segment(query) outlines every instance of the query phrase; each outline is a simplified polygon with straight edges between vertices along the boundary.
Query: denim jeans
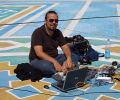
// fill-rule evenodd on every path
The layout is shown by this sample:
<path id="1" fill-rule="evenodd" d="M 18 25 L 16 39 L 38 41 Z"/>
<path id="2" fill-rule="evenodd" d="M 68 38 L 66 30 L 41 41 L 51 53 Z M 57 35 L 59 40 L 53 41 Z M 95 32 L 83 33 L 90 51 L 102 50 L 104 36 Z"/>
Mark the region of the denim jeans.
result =
<path id="1" fill-rule="evenodd" d="M 30 62 L 33 67 L 39 70 L 45 75 L 51 75 L 56 73 L 56 71 L 54 67 L 53 63 L 49 62 L 50 61 L 44 60 L 35 59 Z M 55 59 L 62 65 L 66 59 L 65 55 L 63 54 L 58 54 L 58 55 Z M 77 65 L 78 61 L 78 56 L 77 55 L 72 53 L 72 62 Z"/>

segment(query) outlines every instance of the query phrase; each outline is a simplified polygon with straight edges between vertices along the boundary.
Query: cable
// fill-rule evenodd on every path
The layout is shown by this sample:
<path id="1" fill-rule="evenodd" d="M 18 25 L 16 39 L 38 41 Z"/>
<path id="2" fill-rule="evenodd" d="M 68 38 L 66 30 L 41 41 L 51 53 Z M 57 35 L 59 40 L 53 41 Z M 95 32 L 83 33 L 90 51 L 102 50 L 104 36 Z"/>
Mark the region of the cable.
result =
<path id="1" fill-rule="evenodd" d="M 120 17 L 120 16 L 95 16 L 91 17 L 87 17 L 79 18 L 72 19 L 68 19 L 58 20 L 61 21 L 66 21 L 73 20 L 77 20 L 90 19 L 98 19 L 109 18 L 113 18 Z M 14 23 L 8 24 L 4 23 L 0 24 L 0 26 L 5 25 L 13 25 L 22 24 L 26 24 L 37 23 L 41 23 L 45 21 L 38 21 L 36 22 L 30 22 L 18 23 Z"/>
<path id="2" fill-rule="evenodd" d="M 103 91 L 99 92 L 88 92 L 84 93 L 86 92 L 79 94 L 75 95 L 69 94 L 71 95 L 54 95 L 46 93 L 33 92 L 33 91 L 21 89 L 17 89 L 10 87 L 0 86 L 0 88 L 6 88 L 15 90 L 26 91 L 27 92 L 40 94 L 52 96 L 65 97 L 73 97 L 83 95 L 91 94 L 104 93 L 120 93 L 120 92 L 101 92 Z M 0 94 L 1 96 L 3 93 Z M 64 92 L 67 93 L 69 92 Z"/>
<path id="3" fill-rule="evenodd" d="M 96 17 L 85 17 L 81 18 L 71 19 L 59 20 L 60 21 L 65 21 L 74 20 L 87 19 L 98 19 L 109 18 L 120 17 L 120 16 L 98 16 Z"/>
<path id="4" fill-rule="evenodd" d="M 3 25 L 13 25 L 22 24 L 26 24 L 37 23 L 41 23 L 45 21 L 39 21 L 37 22 L 30 22 L 18 23 L 6 24 L 0 24 L 0 26 Z"/>
<path id="5" fill-rule="evenodd" d="M 61 21 L 66 21 L 73 20 L 77 20 L 90 19 L 98 19 L 109 18 L 113 18 L 120 17 L 120 16 L 100 16 L 96 17 L 88 17 L 80 18 L 72 19 L 68 19 L 58 20 Z M 38 21 L 36 22 L 30 22 L 18 23 L 6 24 L 5 23 L 1 24 L 0 23 L 0 27 L 2 25 L 12 25 L 21 24 L 25 24 L 36 23 L 40 23 L 45 21 Z"/>
<path id="6" fill-rule="evenodd" d="M 116 18 L 116 17 L 120 17 L 120 16 L 97 16 L 97 17 L 84 17 L 84 18 L 76 18 L 76 19 L 63 19 L 63 20 L 59 20 L 59 21 L 69 21 L 69 20 L 83 20 L 83 19 L 103 19 L 103 18 Z M 41 23 L 45 21 L 37 21 L 37 22 L 11 23 L 11 24 L 2 23 L 2 24 L 0 24 L 1 27 L 2 25 L 18 25 L 18 24 L 32 24 L 32 23 Z M 71 30 L 71 31 L 80 32 L 80 33 L 84 33 L 84 32 L 81 32 L 77 30 L 77 31 L 76 30 Z M 112 37 L 115 37 L 117 38 L 120 37 L 117 35 L 117 37 L 116 36 L 112 36 Z M 95 33 L 96 35 L 100 33 Z M 63 28 L 63 29 L 66 29 L 66 28 Z M 67 29 L 67 30 L 70 30 L 70 29 Z M 102 35 L 102 36 L 105 36 L 105 35 Z M 62 28 L 62 27 L 61 27 Z"/>

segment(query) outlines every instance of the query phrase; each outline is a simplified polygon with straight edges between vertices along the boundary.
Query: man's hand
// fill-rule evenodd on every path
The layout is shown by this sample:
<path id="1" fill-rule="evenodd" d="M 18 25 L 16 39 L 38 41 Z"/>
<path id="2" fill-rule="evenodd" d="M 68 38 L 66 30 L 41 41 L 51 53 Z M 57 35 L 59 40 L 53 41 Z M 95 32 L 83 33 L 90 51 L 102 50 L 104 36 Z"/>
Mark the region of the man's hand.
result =
<path id="1" fill-rule="evenodd" d="M 62 66 L 56 61 L 53 63 L 56 70 L 57 71 L 61 72 L 62 70 Z"/>
<path id="2" fill-rule="evenodd" d="M 67 69 L 71 69 L 74 68 L 74 64 L 72 63 L 72 59 L 71 58 L 67 58 L 65 62 L 64 61 L 64 65 Z"/>
<path id="3" fill-rule="evenodd" d="M 71 56 L 71 52 L 69 47 L 68 44 L 66 44 L 61 47 L 67 59 L 66 60 L 63 65 L 63 67 L 64 65 L 66 69 L 69 70 L 73 69 L 74 67 L 74 66 L 72 62 Z"/>

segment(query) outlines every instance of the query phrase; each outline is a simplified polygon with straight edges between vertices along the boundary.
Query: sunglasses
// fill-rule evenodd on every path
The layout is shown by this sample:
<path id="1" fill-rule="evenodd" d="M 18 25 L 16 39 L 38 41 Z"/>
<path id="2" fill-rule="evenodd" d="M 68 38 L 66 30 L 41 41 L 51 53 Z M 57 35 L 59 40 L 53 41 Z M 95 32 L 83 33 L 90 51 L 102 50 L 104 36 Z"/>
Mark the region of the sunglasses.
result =
<path id="1" fill-rule="evenodd" d="M 51 23 L 56 22 L 54 23 L 58 23 L 58 19 L 49 19 L 50 24 Z"/>

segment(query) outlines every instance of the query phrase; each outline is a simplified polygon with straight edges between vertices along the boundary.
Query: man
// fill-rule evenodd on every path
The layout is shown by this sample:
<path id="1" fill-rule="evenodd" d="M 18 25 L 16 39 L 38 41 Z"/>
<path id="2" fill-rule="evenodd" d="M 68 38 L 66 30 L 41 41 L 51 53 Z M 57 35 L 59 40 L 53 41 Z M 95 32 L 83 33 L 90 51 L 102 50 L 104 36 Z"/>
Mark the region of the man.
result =
<path id="1" fill-rule="evenodd" d="M 58 22 L 58 14 L 54 11 L 48 11 L 45 16 L 45 21 L 44 25 L 39 28 L 38 28 L 33 32 L 31 40 L 31 47 L 29 57 L 31 65 L 36 68 L 40 70 L 41 70 L 42 73 L 46 75 L 51 75 L 56 73 L 57 72 L 63 72 L 73 68 L 76 63 L 77 65 L 77 62 L 78 60 L 76 55 L 75 54 L 71 54 L 71 52 L 68 45 L 63 36 L 61 31 L 58 28 L 57 30 Z M 58 49 L 57 51 L 58 46 L 60 46 L 64 54 L 58 54 Z"/>

